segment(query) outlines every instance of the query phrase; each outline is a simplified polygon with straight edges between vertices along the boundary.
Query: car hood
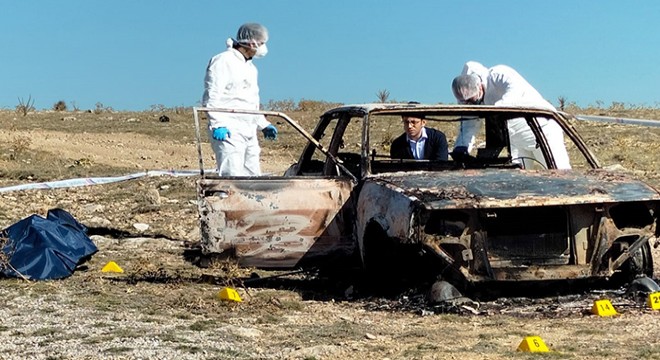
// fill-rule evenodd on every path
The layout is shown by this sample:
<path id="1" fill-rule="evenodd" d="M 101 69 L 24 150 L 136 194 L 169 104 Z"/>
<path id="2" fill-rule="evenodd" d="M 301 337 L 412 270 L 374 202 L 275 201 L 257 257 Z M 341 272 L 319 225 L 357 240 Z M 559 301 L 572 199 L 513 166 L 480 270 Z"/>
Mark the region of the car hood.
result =
<path id="1" fill-rule="evenodd" d="M 480 169 L 472 170 L 437 172 L 400 172 L 375 175 L 368 180 L 379 182 L 415 200 L 423 202 L 425 207 L 432 209 L 453 208 L 484 208 L 601 203 L 660 200 L 660 193 L 652 187 L 627 175 L 603 170 L 588 170 L 584 171 L 572 170 L 543 170 L 539 171 L 523 170 Z"/>

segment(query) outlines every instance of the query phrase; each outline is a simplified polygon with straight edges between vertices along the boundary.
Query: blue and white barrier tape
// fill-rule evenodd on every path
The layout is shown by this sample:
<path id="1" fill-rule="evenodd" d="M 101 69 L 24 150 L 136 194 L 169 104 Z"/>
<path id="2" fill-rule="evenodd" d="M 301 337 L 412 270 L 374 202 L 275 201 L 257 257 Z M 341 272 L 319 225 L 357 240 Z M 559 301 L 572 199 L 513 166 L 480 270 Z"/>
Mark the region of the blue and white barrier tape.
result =
<path id="1" fill-rule="evenodd" d="M 40 189 L 47 189 L 64 188 L 97 185 L 130 180 L 147 176 L 174 176 L 176 177 L 200 175 L 200 170 L 151 170 L 148 171 L 121 176 L 111 177 L 101 177 L 79 178 L 37 183 L 30 183 L 0 188 L 0 193 L 14 191 Z M 210 169 L 212 170 L 205 170 L 205 172 L 212 172 L 216 170 Z"/>
<path id="2" fill-rule="evenodd" d="M 614 123 L 635 125 L 655 127 L 660 127 L 660 121 L 656 120 L 639 119 L 627 118 L 621 118 L 602 116 L 576 115 L 575 117 L 579 120 L 593 121 Z"/>

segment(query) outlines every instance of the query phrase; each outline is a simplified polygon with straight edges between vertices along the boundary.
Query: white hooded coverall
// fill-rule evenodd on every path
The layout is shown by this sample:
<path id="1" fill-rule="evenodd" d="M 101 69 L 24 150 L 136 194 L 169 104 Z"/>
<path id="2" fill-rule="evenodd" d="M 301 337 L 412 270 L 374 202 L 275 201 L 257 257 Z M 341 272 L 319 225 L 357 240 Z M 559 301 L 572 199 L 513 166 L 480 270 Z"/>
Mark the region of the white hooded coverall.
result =
<path id="1" fill-rule="evenodd" d="M 216 157 L 218 173 L 222 176 L 257 176 L 261 174 L 259 159 L 260 149 L 257 132 L 270 124 L 263 115 L 219 113 L 208 112 L 209 123 L 208 127 L 211 144 Z M 248 60 L 237 50 L 231 47 L 231 40 L 227 40 L 228 49 L 212 58 L 207 66 L 205 78 L 205 90 L 202 101 L 202 106 L 210 108 L 219 108 L 249 110 L 258 110 L 260 106 L 259 89 L 257 80 L 258 76 L 258 71 L 252 60 Z M 225 126 L 231 134 L 224 142 L 212 138 L 213 129 Z"/>
<path id="2" fill-rule="evenodd" d="M 556 110 L 553 106 L 516 71 L 507 65 L 499 65 L 488 68 L 477 62 L 469 61 L 464 65 L 461 75 L 475 74 L 479 76 L 484 87 L 484 93 L 483 104 L 498 106 L 531 106 L 545 109 Z M 525 158 L 533 158 L 547 168 L 545 160 L 541 151 L 537 146 L 535 137 L 531 129 L 523 118 L 508 120 L 508 129 L 511 147 L 511 155 L 514 162 L 523 164 L 528 168 L 533 167 L 530 161 L 524 162 Z M 562 128 L 556 122 L 541 118 L 537 118 L 538 123 L 548 143 L 558 169 L 571 169 L 569 157 L 565 146 Z M 475 140 L 475 135 L 479 129 L 481 123 L 477 120 L 463 122 L 456 140 L 455 147 L 464 146 L 471 150 Z"/>

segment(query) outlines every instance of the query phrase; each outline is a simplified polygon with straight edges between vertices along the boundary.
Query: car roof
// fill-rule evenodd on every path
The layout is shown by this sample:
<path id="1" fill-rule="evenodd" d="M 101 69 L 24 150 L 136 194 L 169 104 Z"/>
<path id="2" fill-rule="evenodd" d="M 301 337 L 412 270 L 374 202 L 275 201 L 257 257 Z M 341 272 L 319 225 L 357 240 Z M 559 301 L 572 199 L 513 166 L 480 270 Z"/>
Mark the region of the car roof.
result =
<path id="1" fill-rule="evenodd" d="M 363 104 L 353 104 L 340 106 L 326 111 L 323 116 L 329 116 L 333 117 L 343 113 L 351 113 L 355 115 L 378 114 L 385 114 L 398 115 L 414 113 L 423 113 L 429 115 L 469 115 L 515 113 L 545 115 L 551 117 L 555 117 L 559 112 L 553 110 L 529 106 L 516 106 L 508 107 L 485 105 L 440 104 L 378 103 L 365 103 Z"/>

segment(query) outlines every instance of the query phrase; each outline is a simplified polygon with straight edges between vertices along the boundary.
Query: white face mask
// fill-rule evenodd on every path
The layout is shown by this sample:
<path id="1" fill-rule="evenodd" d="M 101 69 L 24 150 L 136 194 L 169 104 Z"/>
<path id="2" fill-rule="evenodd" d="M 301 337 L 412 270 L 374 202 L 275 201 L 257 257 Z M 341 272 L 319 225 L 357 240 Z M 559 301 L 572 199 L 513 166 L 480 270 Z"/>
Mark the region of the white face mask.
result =
<path id="1" fill-rule="evenodd" d="M 259 45 L 256 49 L 255 55 L 252 57 L 257 58 L 261 58 L 265 56 L 268 52 L 268 50 L 266 44 Z"/>

